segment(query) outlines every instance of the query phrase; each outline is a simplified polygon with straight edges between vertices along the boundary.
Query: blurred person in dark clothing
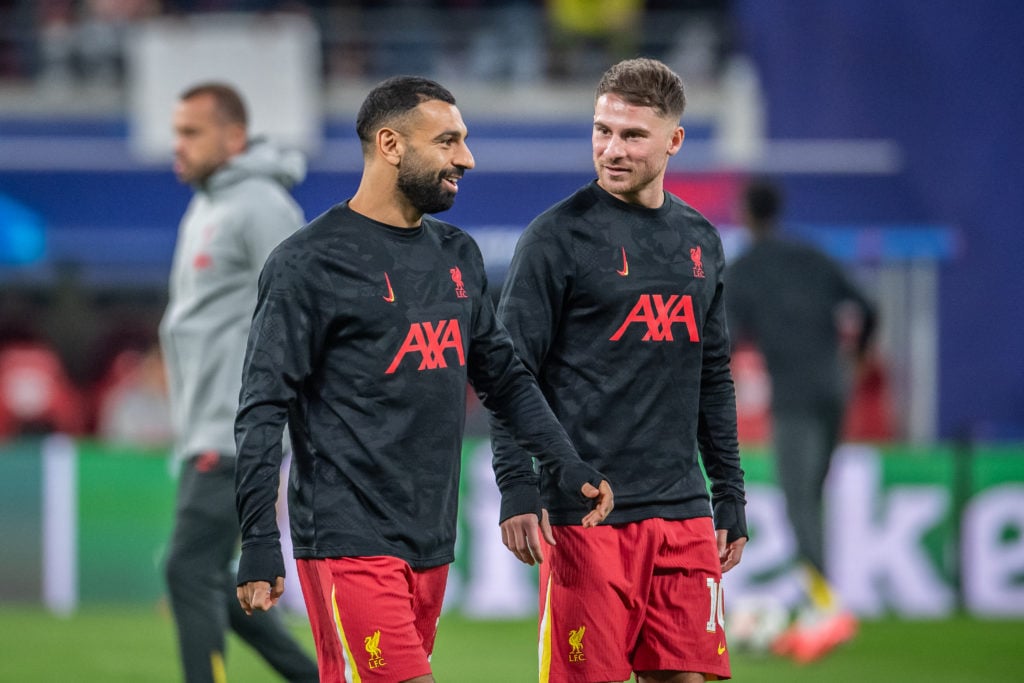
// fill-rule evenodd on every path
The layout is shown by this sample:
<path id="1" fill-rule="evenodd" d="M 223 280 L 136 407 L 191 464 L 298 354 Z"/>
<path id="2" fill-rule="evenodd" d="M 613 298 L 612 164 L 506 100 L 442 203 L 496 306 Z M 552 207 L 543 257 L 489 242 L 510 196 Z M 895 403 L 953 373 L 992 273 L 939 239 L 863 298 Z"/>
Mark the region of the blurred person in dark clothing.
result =
<path id="1" fill-rule="evenodd" d="M 798 557 L 806 572 L 807 604 L 792 627 L 779 638 L 773 649 L 802 661 L 814 660 L 855 635 L 857 624 L 826 579 L 823 520 L 823 486 L 840 437 L 852 378 L 849 359 L 844 358 L 845 341 L 853 337 L 853 355 L 863 359 L 875 328 L 875 307 L 835 261 L 814 247 L 782 237 L 778 230 L 782 204 L 781 191 L 768 180 L 756 180 L 746 187 L 742 200 L 743 219 L 751 234 L 752 244 L 726 271 L 726 305 L 733 344 L 751 343 L 762 353 L 772 386 L 772 430 L 777 479 L 785 497 L 787 511 L 796 539 Z"/>

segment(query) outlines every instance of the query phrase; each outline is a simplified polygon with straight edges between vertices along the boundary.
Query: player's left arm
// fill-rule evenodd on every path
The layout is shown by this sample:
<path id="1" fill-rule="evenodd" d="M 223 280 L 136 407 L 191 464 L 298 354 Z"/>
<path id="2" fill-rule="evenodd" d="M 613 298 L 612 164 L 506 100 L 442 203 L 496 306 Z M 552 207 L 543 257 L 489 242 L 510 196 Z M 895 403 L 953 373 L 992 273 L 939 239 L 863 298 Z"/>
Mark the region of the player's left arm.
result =
<path id="1" fill-rule="evenodd" d="M 718 282 L 704 322 L 700 397 L 698 412 L 698 442 L 703 462 L 711 484 L 711 495 L 723 572 L 738 563 L 748 535 L 745 512 L 745 490 L 738 445 L 735 390 L 730 367 L 730 345 L 723 302 L 723 283 Z"/>
<path id="2" fill-rule="evenodd" d="M 288 420 L 289 407 L 297 398 L 299 389 L 312 372 L 314 360 L 323 348 L 326 325 L 321 322 L 331 315 L 326 309 L 336 298 L 328 285 L 315 275 L 319 270 L 311 265 L 316 253 L 302 249 L 271 256 L 259 280 L 259 295 L 243 361 L 242 386 L 235 422 L 237 455 L 235 469 L 236 504 L 241 534 L 241 551 L 237 572 L 238 597 L 243 608 L 269 609 L 283 590 L 284 565 L 277 522 L 277 504 L 282 457 L 282 434 Z"/>

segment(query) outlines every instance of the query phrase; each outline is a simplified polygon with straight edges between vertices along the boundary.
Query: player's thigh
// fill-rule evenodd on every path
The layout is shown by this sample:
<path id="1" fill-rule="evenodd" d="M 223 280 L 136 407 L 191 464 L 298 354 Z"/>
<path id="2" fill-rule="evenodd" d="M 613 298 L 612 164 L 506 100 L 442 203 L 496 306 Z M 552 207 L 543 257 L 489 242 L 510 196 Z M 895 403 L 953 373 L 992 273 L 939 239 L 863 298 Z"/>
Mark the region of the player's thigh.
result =
<path id="1" fill-rule="evenodd" d="M 583 529 L 579 527 L 555 527 L 553 531 L 557 544 L 546 549 L 546 560 L 540 567 L 541 604 L 539 632 L 540 680 L 561 683 L 626 680 L 632 674 L 628 654 L 638 626 L 651 568 L 644 569 L 646 553 L 637 545 L 634 535 L 635 525 L 618 525 Z"/>
<path id="2" fill-rule="evenodd" d="M 321 675 L 324 680 L 394 683 L 431 676 L 429 657 L 432 650 L 447 577 L 447 566 L 420 571 L 413 570 L 403 561 L 390 557 L 363 557 L 359 558 L 304 559 L 297 562 L 301 583 L 313 633 Z"/>
<path id="3" fill-rule="evenodd" d="M 665 542 L 659 550 L 644 621 L 637 642 L 632 664 L 635 671 L 647 673 L 648 680 L 684 680 L 673 675 L 679 672 L 697 672 L 712 677 L 729 675 L 729 660 L 727 644 L 722 623 L 724 610 L 720 563 L 713 524 L 710 518 L 703 517 L 688 520 L 662 521 L 665 531 Z"/>

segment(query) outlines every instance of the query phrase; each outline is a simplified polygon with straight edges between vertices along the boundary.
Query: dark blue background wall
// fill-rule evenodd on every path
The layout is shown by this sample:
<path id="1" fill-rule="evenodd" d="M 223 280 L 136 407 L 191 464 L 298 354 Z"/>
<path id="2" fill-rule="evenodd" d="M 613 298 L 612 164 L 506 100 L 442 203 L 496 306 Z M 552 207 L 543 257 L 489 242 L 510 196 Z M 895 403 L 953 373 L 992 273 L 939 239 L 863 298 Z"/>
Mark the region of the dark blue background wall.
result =
<path id="1" fill-rule="evenodd" d="M 942 269 L 940 283 L 940 427 L 943 435 L 1024 436 L 1024 317 L 1018 305 L 1024 290 L 1020 280 L 1020 265 L 1024 256 L 1024 190 L 1022 117 L 1024 113 L 1024 3 L 1008 0 L 961 2 L 951 0 L 788 0 L 784 3 L 738 0 L 735 4 L 740 47 L 751 55 L 762 73 L 771 138 L 892 138 L 902 146 L 907 169 L 898 189 L 907 198 L 903 207 L 921 221 L 954 224 L 963 238 L 960 256 Z M 804 205 L 794 196 L 789 217 L 795 220 L 818 220 L 822 202 Z M 851 223 L 870 217 L 877 209 L 866 202 L 842 207 Z"/>

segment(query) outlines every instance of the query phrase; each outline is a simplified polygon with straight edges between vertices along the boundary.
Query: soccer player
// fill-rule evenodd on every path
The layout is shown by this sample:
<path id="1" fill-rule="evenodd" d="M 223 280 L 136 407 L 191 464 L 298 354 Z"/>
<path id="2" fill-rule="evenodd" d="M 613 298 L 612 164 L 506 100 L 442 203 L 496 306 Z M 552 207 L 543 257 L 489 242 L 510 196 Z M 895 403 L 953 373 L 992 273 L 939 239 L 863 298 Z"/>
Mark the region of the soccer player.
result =
<path id="1" fill-rule="evenodd" d="M 838 444 L 851 383 L 844 355 L 864 358 L 877 320 L 874 307 L 832 259 L 814 247 L 781 237 L 777 232 L 782 199 L 780 190 L 770 181 L 757 180 L 745 189 L 741 208 L 754 242 L 727 270 L 727 309 L 734 342 L 752 342 L 763 354 L 772 385 L 771 413 L 776 473 L 786 501 L 787 513 L 795 535 L 798 557 L 804 569 L 807 603 L 794 625 L 777 640 L 772 650 L 804 662 L 817 659 L 855 635 L 858 623 L 826 580 L 824 557 L 823 489 L 834 451 Z M 844 354 L 844 340 L 855 340 L 848 354 Z"/>
<path id="2" fill-rule="evenodd" d="M 195 193 L 180 226 L 170 281 L 169 302 L 160 327 L 161 348 L 166 364 L 175 442 L 174 457 L 180 464 L 175 523 L 166 564 L 166 576 L 185 680 L 193 683 L 224 680 L 225 631 L 230 626 L 288 681 L 318 681 L 316 664 L 291 635 L 278 614 L 248 620 L 237 603 L 231 563 L 240 535 L 234 500 L 234 420 L 241 383 L 241 364 L 256 298 L 258 276 L 270 250 L 303 224 L 303 212 L 288 192 L 290 187 L 305 178 L 305 160 L 299 153 L 280 151 L 264 140 L 248 138 L 246 107 L 237 91 L 222 83 L 201 83 L 182 93 L 174 112 L 174 171 L 180 181 L 193 186 Z"/>
<path id="3" fill-rule="evenodd" d="M 577 520 L 583 509 L 577 501 L 555 497 L 556 474 L 543 465 L 536 474 L 528 465 L 522 449 L 497 422 L 491 426 L 495 467 L 502 498 L 501 526 L 509 549 L 528 565 L 540 560 L 540 681 L 561 683 L 623 681 L 635 673 L 641 683 L 714 680 L 730 676 L 728 649 L 722 626 L 721 574 L 739 563 L 746 540 L 745 497 L 737 443 L 735 398 L 723 301 L 723 250 L 717 230 L 693 208 L 663 189 L 667 165 L 683 144 L 684 88 L 679 77 L 659 61 L 643 58 L 622 61 L 605 72 L 596 91 L 591 145 L 597 178 L 540 215 L 528 226 L 518 242 L 497 312 L 584 460 L 608 475 L 616 490 L 616 507 L 606 524 L 582 534 Z M 710 498 L 699 459 L 711 480 Z M 544 506 L 540 524 L 534 510 Z"/>
<path id="4" fill-rule="evenodd" d="M 603 520 L 613 507 L 611 488 L 601 473 L 582 462 L 495 317 L 479 248 L 466 233 L 427 214 L 451 208 L 465 171 L 474 167 L 465 124 L 450 92 L 432 80 L 401 75 L 382 82 L 369 93 L 358 112 L 357 127 L 365 168 L 356 195 L 323 214 L 286 241 L 270 256 L 261 276 L 258 301 L 243 370 L 243 388 L 237 420 L 237 501 L 243 536 L 237 593 L 246 611 L 269 610 L 283 592 L 283 565 L 275 517 L 282 430 L 287 421 L 294 451 L 289 487 L 289 507 L 294 551 L 324 681 L 433 682 L 429 662 L 455 542 L 457 497 L 467 382 L 525 448 L 537 455 L 581 514 L 574 520 L 590 528 Z"/>

